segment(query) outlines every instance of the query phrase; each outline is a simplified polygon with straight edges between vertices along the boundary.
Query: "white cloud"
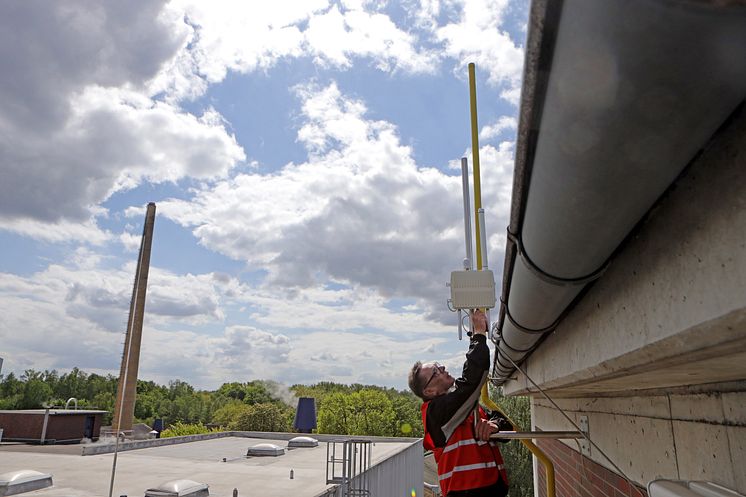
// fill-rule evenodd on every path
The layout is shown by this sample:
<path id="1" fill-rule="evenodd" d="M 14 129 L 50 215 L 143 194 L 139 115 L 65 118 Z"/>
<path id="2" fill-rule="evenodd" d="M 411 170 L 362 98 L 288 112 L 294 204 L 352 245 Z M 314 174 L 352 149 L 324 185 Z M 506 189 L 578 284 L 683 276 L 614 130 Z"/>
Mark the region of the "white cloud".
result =
<path id="1" fill-rule="evenodd" d="M 517 121 L 515 117 L 509 116 L 501 116 L 497 121 L 482 128 L 479 133 L 479 138 L 484 141 L 487 141 L 499 136 L 503 131 L 510 130 L 516 130 L 517 126 Z"/>
<path id="2" fill-rule="evenodd" d="M 343 2 L 338 5 L 325 0 L 291 0 L 259 3 L 253 2 L 239 3 L 226 1 L 206 2 L 190 0 L 177 0 L 171 6 L 181 11 L 191 28 L 188 47 L 168 62 L 168 66 L 150 84 L 151 93 L 166 92 L 169 99 L 195 98 L 205 92 L 209 84 L 222 81 L 229 71 L 244 73 L 268 70 L 282 60 L 312 57 L 319 65 L 340 68 L 350 68 L 353 58 L 367 58 L 383 71 L 432 72 L 438 67 L 437 57 L 428 49 L 421 46 L 417 37 L 396 25 L 389 16 L 379 11 L 382 7 L 376 2 Z"/>
<path id="3" fill-rule="evenodd" d="M 302 164 L 290 164 L 273 175 L 241 174 L 198 191 L 194 199 L 160 202 L 160 213 L 192 229 L 202 244 L 211 249 L 269 271 L 268 281 L 288 287 L 312 287 L 330 279 L 376 289 L 385 295 L 400 295 L 431 299 L 441 295 L 450 260 L 456 268 L 461 259 L 453 256 L 460 248 L 460 179 L 431 169 L 417 167 L 411 156 L 411 150 L 400 143 L 394 126 L 388 122 L 366 120 L 364 103 L 344 97 L 333 84 L 324 88 L 304 87 L 299 89 L 305 122 L 298 132 L 299 139 L 309 150 L 312 159 Z"/>
<path id="4" fill-rule="evenodd" d="M 137 251 L 140 246 L 142 237 L 133 233 L 125 231 L 119 235 L 119 240 L 126 250 L 130 252 Z"/>
<path id="5" fill-rule="evenodd" d="M 35 219 L 24 215 L 15 215 L 11 214 L 0 214 L 0 228 L 18 234 L 47 242 L 65 242 L 73 240 L 80 240 L 93 245 L 100 245 L 111 239 L 110 233 L 98 227 L 94 218 L 74 222 L 62 219 L 52 223 Z"/>
<path id="6" fill-rule="evenodd" d="M 102 215 L 100 205 L 113 194 L 145 183 L 173 182 L 185 178 L 210 179 L 225 177 L 236 164 L 245 160 L 244 152 L 214 109 L 197 118 L 175 105 L 180 98 L 201 95 L 210 84 L 223 80 L 228 71 L 247 72 L 270 69 L 282 58 L 314 57 L 319 63 L 346 68 L 357 58 L 368 59 L 383 71 L 430 72 L 438 70 L 438 47 L 428 46 L 414 31 L 406 31 L 383 12 L 383 2 L 349 2 L 331 5 L 326 1 L 281 1 L 262 4 L 209 3 L 180 0 L 135 6 L 100 5 L 92 8 L 83 2 L 65 2 L 43 9 L 30 3 L 15 7 L 0 22 L 20 42 L 0 47 L 3 73 L 15 75 L 0 82 L 0 157 L 4 178 L 0 186 L 0 228 L 50 240 L 83 238 L 100 242 L 112 236 L 96 227 L 96 217 Z M 506 3 L 466 2 L 447 2 L 446 10 L 460 12 L 460 21 L 437 27 L 435 38 L 445 45 L 444 54 L 462 62 L 473 55 L 489 69 L 491 83 L 503 85 L 506 95 L 515 93 L 521 52 L 500 29 Z M 358 129 L 331 129 L 331 121 L 319 136 L 312 122 L 298 136 L 314 153 L 314 139 L 343 140 Z M 421 9 L 434 17 L 443 11 L 437 2 L 425 2 Z M 379 134 L 378 142 L 387 141 L 391 130 L 377 129 L 373 123 L 364 132 Z M 395 142 L 392 157 L 379 156 L 383 160 L 398 160 L 402 146 Z M 277 179 L 285 186 L 295 178 L 290 172 Z M 72 227 L 76 222 L 86 222 L 85 229 Z M 251 181 L 252 177 L 238 177 L 236 181 Z M 305 175 L 302 164 L 296 171 Z M 355 123 L 349 119 L 338 126 Z"/>
<path id="7" fill-rule="evenodd" d="M 444 44 L 444 54 L 457 61 L 458 74 L 464 74 L 467 63 L 474 62 L 478 71 L 486 71 L 488 75 L 488 83 L 502 89 L 501 97 L 514 104 L 518 103 L 523 62 L 523 49 L 512 39 L 503 25 L 509 5 L 508 0 L 455 0 L 451 2 L 443 2 L 440 6 L 435 2 L 427 2 L 414 14 L 422 20 L 428 20 L 435 34 L 436 39 Z M 456 9 L 459 13 L 459 22 L 449 22 L 442 25 L 438 24 L 436 19 L 441 10 L 441 5 L 449 9 Z"/>
<path id="8" fill-rule="evenodd" d="M 327 63 L 342 67 L 350 67 L 352 63 L 350 57 L 370 57 L 375 61 L 378 68 L 387 72 L 397 69 L 402 69 L 409 72 L 433 72 L 437 66 L 437 59 L 435 55 L 417 47 L 417 40 L 413 35 L 402 31 L 386 14 L 365 12 L 359 6 L 342 13 L 335 4 L 328 12 L 311 18 L 305 36 L 309 49 L 319 63 L 323 64 Z"/>
<path id="9" fill-rule="evenodd" d="M 448 295 L 444 285 L 451 270 L 460 268 L 463 249 L 462 208 L 460 176 L 444 174 L 438 170 L 418 167 L 411 156 L 411 150 L 400 143 L 395 126 L 387 122 L 367 119 L 365 103 L 343 96 L 334 84 L 321 88 L 311 85 L 298 88 L 304 120 L 297 137 L 309 150 L 309 162 L 288 165 L 272 175 L 242 174 L 199 189 L 192 200 L 172 200 L 159 203 L 160 213 L 193 230 L 202 245 L 237 260 L 246 260 L 249 267 L 267 270 L 266 287 L 275 286 L 294 290 L 294 298 L 308 297 L 303 311 L 313 325 L 335 327 L 335 322 L 324 321 L 333 314 L 322 304 L 318 316 L 313 305 L 331 297 L 345 300 L 350 309 L 359 310 L 360 295 L 377 302 L 370 314 L 386 321 L 379 312 L 389 298 L 411 299 L 418 304 L 411 314 L 416 321 L 422 314 L 445 323 L 453 320 L 443 304 Z M 493 218 L 501 222 L 488 228 L 500 232 L 507 226 L 512 170 L 512 143 L 506 142 L 497 147 L 482 147 L 483 181 L 483 203 Z M 342 283 L 352 290 L 338 291 L 335 296 L 303 293 L 315 291 L 330 281 Z M 504 249 L 498 239 L 490 240 L 493 266 Z M 348 328 L 359 322 L 351 310 L 340 319 Z M 273 309 L 274 293 L 261 302 L 262 308 Z M 379 321 L 360 325 L 396 329 Z M 282 320 L 281 314 L 270 313 L 274 319 Z"/>
<path id="10" fill-rule="evenodd" d="M 161 4 L 151 2 L 123 7 L 113 4 L 91 6 L 83 2 L 65 2 L 42 6 L 25 2 L 3 12 L 0 28 L 14 37 L 15 43 L 0 46 L 3 73 L 14 76 L 0 80 L 0 150 L 3 178 L 0 184 L 0 228 L 49 240 L 80 238 L 83 231 L 99 242 L 110 235 L 97 231 L 94 217 L 103 214 L 99 205 L 113 193 L 146 182 L 174 181 L 184 177 L 208 178 L 221 177 L 245 155 L 213 110 L 198 118 L 168 104 L 151 100 L 141 89 L 186 44 L 186 26 Z M 77 222 L 85 222 L 85 227 L 75 228 Z"/>

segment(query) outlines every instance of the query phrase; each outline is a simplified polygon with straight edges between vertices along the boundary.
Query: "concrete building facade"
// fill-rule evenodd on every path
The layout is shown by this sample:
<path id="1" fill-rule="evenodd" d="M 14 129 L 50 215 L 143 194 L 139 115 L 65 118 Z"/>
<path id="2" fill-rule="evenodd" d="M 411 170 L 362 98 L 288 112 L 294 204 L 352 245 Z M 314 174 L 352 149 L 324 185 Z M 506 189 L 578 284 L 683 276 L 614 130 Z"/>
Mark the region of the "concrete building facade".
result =
<path id="1" fill-rule="evenodd" d="M 644 496 L 649 483 L 658 479 L 708 481 L 746 494 L 746 111 L 746 73 L 741 62 L 746 46 L 746 6 L 735 2 L 538 0 L 532 4 L 517 149 L 515 183 L 499 321 L 494 382 L 510 395 L 530 395 L 533 428 L 541 430 L 573 430 L 565 414 L 579 426 L 586 426 L 596 448 L 586 442 L 538 440 L 556 466 L 558 496 Z M 546 495 L 544 469 L 535 465 L 536 495 Z M 543 389 L 557 405 L 544 398 Z"/>
<path id="2" fill-rule="evenodd" d="M 656 478 L 715 481 L 746 494 L 746 265 L 746 113 L 740 112 L 687 170 L 616 257 L 608 270 L 525 363 L 527 374 L 543 388 L 551 391 L 558 404 L 580 423 L 580 416 L 587 416 L 591 438 L 611 454 L 633 480 L 643 485 Z M 568 423 L 546 399 L 532 393 L 532 420 L 539 429 L 568 429 Z M 509 393 L 527 393 L 534 389 L 522 375 L 505 385 Z M 609 463 L 591 449 L 591 459 L 608 468 Z"/>

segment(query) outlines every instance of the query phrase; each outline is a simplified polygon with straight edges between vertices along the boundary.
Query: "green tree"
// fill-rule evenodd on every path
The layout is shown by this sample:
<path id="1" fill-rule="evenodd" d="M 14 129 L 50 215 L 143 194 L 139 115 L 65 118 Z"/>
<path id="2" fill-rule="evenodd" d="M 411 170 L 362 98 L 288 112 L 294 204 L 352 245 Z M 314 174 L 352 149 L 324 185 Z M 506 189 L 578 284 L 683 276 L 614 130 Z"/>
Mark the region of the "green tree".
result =
<path id="1" fill-rule="evenodd" d="M 24 383 L 11 372 L 6 376 L 5 376 L 0 384 L 0 409 L 7 409 L 11 410 L 20 408 L 20 404 L 23 396 L 24 387 Z"/>
<path id="2" fill-rule="evenodd" d="M 398 431 L 396 427 L 396 415 L 391 400 L 380 390 L 369 388 L 365 388 L 348 394 L 339 392 L 328 395 L 324 400 L 323 408 L 319 409 L 318 420 L 318 433 L 326 433 L 379 436 L 395 436 Z"/>
<path id="3" fill-rule="evenodd" d="M 389 395 L 395 415 L 394 424 L 392 431 L 396 436 L 417 437 L 421 437 L 424 435 L 423 431 L 421 411 L 420 406 L 422 401 L 410 392 L 394 392 Z"/>
<path id="4" fill-rule="evenodd" d="M 350 429 L 352 414 L 352 410 L 349 400 L 349 394 L 339 392 L 327 395 L 323 401 L 323 407 L 317 406 L 317 431 L 320 433 L 343 434 L 350 434 Z"/>
<path id="5" fill-rule="evenodd" d="M 41 379 L 34 377 L 34 378 L 26 381 L 20 403 L 19 408 L 26 409 L 40 408 L 45 406 L 52 397 L 52 388 Z"/>
<path id="6" fill-rule="evenodd" d="M 54 391 L 55 396 L 66 401 L 68 399 L 73 397 L 79 400 L 86 397 L 87 391 L 87 375 L 76 367 L 74 367 L 69 373 L 61 375 Z"/>
<path id="7" fill-rule="evenodd" d="M 249 406 L 241 402 L 235 400 L 226 404 L 214 411 L 212 415 L 212 423 L 223 427 L 227 427 L 233 425 L 233 423 L 237 422 L 240 416 L 249 410 Z"/>
<path id="8" fill-rule="evenodd" d="M 276 403 L 260 403 L 258 404 L 246 405 L 245 409 L 234 422 L 229 425 L 229 429 L 233 430 L 242 431 L 286 432 L 290 430 L 290 426 L 287 409 Z"/>
<path id="9" fill-rule="evenodd" d="M 279 400 L 274 397 L 268 389 L 266 382 L 260 381 L 253 381 L 246 384 L 244 388 L 245 390 L 245 396 L 243 400 L 246 404 L 260 404 L 278 402 Z"/>
<path id="10" fill-rule="evenodd" d="M 239 382 L 233 382 L 229 383 L 225 383 L 220 387 L 216 393 L 223 396 L 236 400 L 243 401 L 246 395 L 244 384 Z"/>
<path id="11" fill-rule="evenodd" d="M 9 397 L 15 395 L 22 394 L 23 390 L 23 381 L 19 380 L 12 372 L 3 378 L 3 380 L 0 384 L 0 394 L 4 397 Z"/>
<path id="12" fill-rule="evenodd" d="M 168 389 L 168 396 L 170 400 L 174 400 L 180 397 L 183 397 L 194 393 L 194 388 L 186 382 L 179 380 L 174 380 L 169 382 Z"/>

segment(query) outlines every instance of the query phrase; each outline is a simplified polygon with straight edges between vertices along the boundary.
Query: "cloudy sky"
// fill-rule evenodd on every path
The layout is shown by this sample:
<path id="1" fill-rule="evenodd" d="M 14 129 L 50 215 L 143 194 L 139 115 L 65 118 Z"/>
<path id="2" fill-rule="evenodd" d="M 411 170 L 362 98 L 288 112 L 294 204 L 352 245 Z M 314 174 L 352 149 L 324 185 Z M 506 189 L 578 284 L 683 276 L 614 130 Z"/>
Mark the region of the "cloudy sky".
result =
<path id="1" fill-rule="evenodd" d="M 477 63 L 483 203 L 487 211 L 488 259 L 500 282 L 511 187 L 515 133 L 528 5 L 525 0 L 275 0 L 271 2 L 160 0 L 50 2 L 13 0 L 0 3 L 0 355 L 5 360 L 2 373 L 78 367 L 88 372 L 118 373 L 146 202 L 156 202 L 157 209 L 139 377 L 163 383 L 179 378 L 201 388 L 215 388 L 225 381 L 271 379 L 288 384 L 324 381 L 373 383 L 405 389 L 407 371 L 414 359 L 437 360 L 459 368 L 467 343 L 457 341 L 456 316 L 446 309 L 447 281 L 464 257 L 460 156 L 471 157 L 467 63 Z"/>

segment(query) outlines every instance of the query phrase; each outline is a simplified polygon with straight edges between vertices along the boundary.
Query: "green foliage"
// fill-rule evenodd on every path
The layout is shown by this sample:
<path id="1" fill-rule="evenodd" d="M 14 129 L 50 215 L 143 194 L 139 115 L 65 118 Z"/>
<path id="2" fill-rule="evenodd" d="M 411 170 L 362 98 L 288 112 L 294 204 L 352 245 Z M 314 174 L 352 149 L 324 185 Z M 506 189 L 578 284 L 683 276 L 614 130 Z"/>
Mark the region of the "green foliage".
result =
<path id="1" fill-rule="evenodd" d="M 20 403 L 20 409 L 28 409 L 45 407 L 52 396 L 53 392 L 51 387 L 42 380 L 34 378 L 26 381 Z"/>
<path id="2" fill-rule="evenodd" d="M 510 497 L 530 497 L 534 495 L 533 488 L 533 466 L 531 453 L 520 441 L 514 440 L 499 446 L 506 464 L 510 481 Z M 490 395 L 492 399 L 518 427 L 522 431 L 527 431 L 531 429 L 531 419 L 529 398 L 524 396 L 505 397 L 500 389 Z"/>
<path id="3" fill-rule="evenodd" d="M 400 391 L 390 388 L 358 384 L 346 385 L 329 382 L 321 382 L 314 385 L 294 385 L 289 389 L 298 397 L 312 397 L 316 399 L 318 432 L 322 433 L 422 437 L 423 432 L 420 409 L 421 401 L 409 391 Z M 369 412 L 377 402 L 383 411 L 377 416 Z M 371 393 L 376 392 L 386 398 L 388 402 Z M 365 405 L 365 401 L 370 399 L 372 403 L 369 407 Z M 372 430 L 366 433 L 366 429 Z"/>
<path id="4" fill-rule="evenodd" d="M 228 403 L 217 409 L 212 416 L 212 423 L 223 427 L 227 427 L 235 423 L 242 414 L 249 410 L 249 406 L 248 406 L 242 402 L 233 400 L 233 401 Z"/>
<path id="5" fill-rule="evenodd" d="M 208 433 L 219 432 L 222 430 L 215 428 L 209 428 L 201 423 L 189 424 L 178 422 L 161 432 L 161 438 L 165 438 L 181 436 L 203 434 Z"/>
<path id="6" fill-rule="evenodd" d="M 270 382 L 257 380 L 245 383 L 233 382 L 223 384 L 216 393 L 234 400 L 238 400 L 250 405 L 252 404 L 280 402 L 280 400 L 273 395 L 270 390 Z"/>
<path id="7" fill-rule="evenodd" d="M 257 403 L 259 404 L 246 405 L 243 411 L 238 415 L 237 419 L 229 424 L 230 430 L 245 431 L 284 432 L 290 431 L 290 425 L 288 412 L 289 408 L 276 403 Z"/>
<path id="8" fill-rule="evenodd" d="M 167 385 L 159 385 L 152 381 L 138 380 L 134 420 L 152 425 L 155 418 L 164 418 L 172 431 L 199 431 L 211 424 L 231 429 L 253 431 L 291 431 L 295 411 L 279 398 L 277 392 L 285 387 L 271 381 L 228 382 L 215 391 L 199 391 L 184 381 L 172 381 Z M 314 385 L 295 385 L 289 389 L 298 397 L 315 397 L 317 409 L 319 432 L 341 434 L 421 437 L 423 432 L 420 411 L 421 401 L 409 392 L 375 386 L 358 384 L 346 385 L 329 382 L 321 382 Z M 117 388 L 117 377 L 88 374 L 75 367 L 69 373 L 59 374 L 55 371 L 27 371 L 19 378 L 12 373 L 0 377 L 0 409 L 38 408 L 47 405 L 63 406 L 69 397 L 76 397 L 79 407 L 106 410 L 109 414 L 104 417 L 104 424 L 110 424 L 114 407 Z"/>
<path id="9" fill-rule="evenodd" d="M 421 407 L 422 401 L 409 391 L 401 392 L 389 393 L 395 415 L 395 418 L 392 435 L 397 436 L 414 437 L 418 438 L 424 436 L 424 432 L 422 424 Z"/>
<path id="10" fill-rule="evenodd" d="M 327 396 L 318 414 L 318 432 L 323 433 L 358 435 L 396 436 L 396 417 L 392 402 L 383 391 L 367 388 L 349 394 L 339 393 L 334 393 Z"/>

